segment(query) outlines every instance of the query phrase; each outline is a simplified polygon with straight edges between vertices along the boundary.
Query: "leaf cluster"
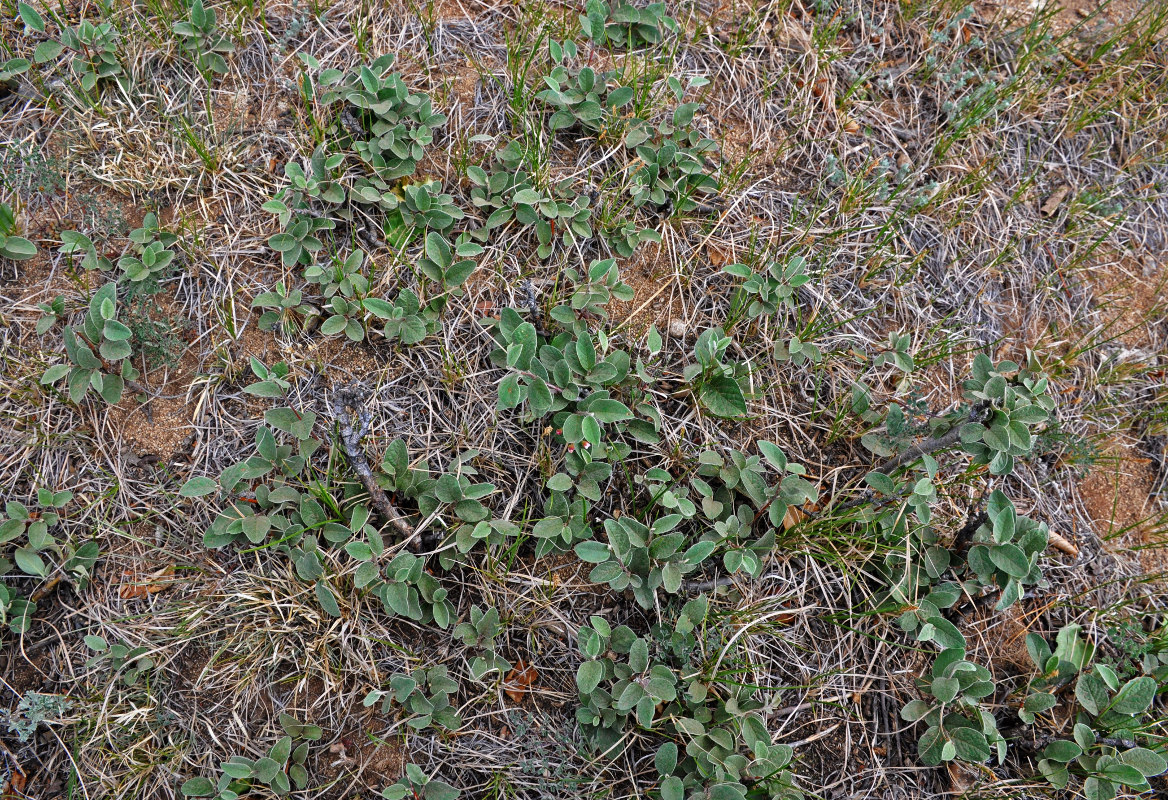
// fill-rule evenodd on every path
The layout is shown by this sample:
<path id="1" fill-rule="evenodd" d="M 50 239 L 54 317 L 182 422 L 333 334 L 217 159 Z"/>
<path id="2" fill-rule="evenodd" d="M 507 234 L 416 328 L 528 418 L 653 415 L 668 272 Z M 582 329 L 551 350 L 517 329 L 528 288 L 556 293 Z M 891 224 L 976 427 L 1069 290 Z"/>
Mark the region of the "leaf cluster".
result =
<path id="1" fill-rule="evenodd" d="M 36 254 L 36 246 L 26 238 L 16 235 L 17 229 L 13 209 L 9 204 L 0 202 L 0 257 L 18 261 L 30 259 Z"/>
<path id="2" fill-rule="evenodd" d="M 220 764 L 221 774 L 216 782 L 201 777 L 188 780 L 180 787 L 184 797 L 212 797 L 216 800 L 238 800 L 252 795 L 259 786 L 265 786 L 278 796 L 288 795 L 293 789 L 302 790 L 308 785 L 308 774 L 306 766 L 310 743 L 319 740 L 323 733 L 319 726 L 301 723 L 289 714 L 280 714 L 280 722 L 286 734 L 269 749 L 267 754 L 257 760 L 235 755 Z"/>
<path id="3" fill-rule="evenodd" d="M 0 522 L 0 576 L 11 574 L 14 567 L 25 575 L 45 579 L 58 570 L 68 575 L 82 587 L 87 584 L 99 553 L 97 543 L 92 541 L 75 545 L 60 535 L 61 511 L 74 498 L 71 491 L 55 492 L 42 488 L 37 490 L 37 506 L 32 509 L 15 500 L 6 501 Z M 0 584 L 0 625 L 5 625 L 17 635 L 26 631 L 36 610 L 36 603 L 19 595 L 14 587 Z"/>
<path id="4" fill-rule="evenodd" d="M 675 33 L 679 30 L 677 21 L 666 14 L 665 3 L 655 2 L 639 8 L 628 2 L 620 2 L 612 6 L 603 0 L 589 0 L 585 7 L 585 14 L 579 17 L 583 34 L 598 46 L 610 45 L 630 49 L 645 46 L 660 45 L 669 33 Z"/>
<path id="5" fill-rule="evenodd" d="M 370 707 L 380 702 L 382 714 L 388 714 L 395 705 L 401 708 L 409 727 L 419 731 L 432 725 L 453 731 L 458 729 L 463 722 L 450 703 L 450 697 L 458 691 L 458 683 L 450 678 L 446 667 L 441 664 L 427 668 L 417 670 L 410 674 L 396 673 L 389 678 L 389 689 L 379 689 L 369 692 L 363 700 L 364 707 Z"/>
<path id="6" fill-rule="evenodd" d="M 201 72 L 223 74 L 227 72 L 227 65 L 224 56 L 234 51 L 234 45 L 230 38 L 219 33 L 217 29 L 217 16 L 215 10 L 205 8 L 202 0 L 193 0 L 187 20 L 175 22 L 172 26 L 172 30 L 180 39 L 180 44 L 185 53 L 190 57 Z"/>
<path id="7" fill-rule="evenodd" d="M 39 380 L 42 385 L 51 385 L 65 379 L 70 400 L 79 404 L 91 389 L 109 404 L 115 404 L 121 401 L 126 381 L 136 380 L 140 374 L 131 364 L 131 330 L 117 319 L 117 282 L 107 282 L 94 292 L 81 326 L 64 328 L 64 346 L 68 361 L 48 368 Z"/>
<path id="8" fill-rule="evenodd" d="M 471 191 L 472 205 L 489 213 L 482 227 L 471 234 L 480 240 L 485 240 L 494 229 L 506 226 L 512 220 L 525 227 L 533 227 L 538 241 L 537 256 L 545 259 L 552 255 L 557 229 L 565 249 L 577 240 L 586 240 L 592 237 L 590 197 L 578 193 L 573 199 L 567 185 L 557 185 L 551 188 L 537 188 L 521 165 L 523 159 L 520 144 L 513 140 L 496 155 L 500 168 L 488 174 L 481 166 L 470 165 L 466 173 L 474 185 Z"/>
<path id="9" fill-rule="evenodd" d="M 118 43 L 121 33 L 111 22 L 94 23 L 84 18 L 74 27 L 69 27 L 60 22 L 55 13 L 50 14 L 58 24 L 59 38 L 46 37 L 39 42 L 34 52 L 33 60 L 37 65 L 57 60 L 63 53 L 67 53 L 68 68 L 86 94 L 92 92 L 101 80 L 113 78 L 124 91 L 129 89 L 129 82 L 118 55 Z M 40 13 L 29 4 L 21 2 L 18 6 L 18 14 L 28 30 L 45 35 L 46 23 Z"/>
<path id="10" fill-rule="evenodd" d="M 131 647 L 125 643 L 109 644 L 105 638 L 95 635 L 84 636 L 85 645 L 97 653 L 86 662 L 86 668 L 92 668 L 108 662 L 112 675 L 117 676 L 125 686 L 134 686 L 140 677 L 154 668 L 155 662 L 148 654 L 151 648 L 145 646 Z"/>

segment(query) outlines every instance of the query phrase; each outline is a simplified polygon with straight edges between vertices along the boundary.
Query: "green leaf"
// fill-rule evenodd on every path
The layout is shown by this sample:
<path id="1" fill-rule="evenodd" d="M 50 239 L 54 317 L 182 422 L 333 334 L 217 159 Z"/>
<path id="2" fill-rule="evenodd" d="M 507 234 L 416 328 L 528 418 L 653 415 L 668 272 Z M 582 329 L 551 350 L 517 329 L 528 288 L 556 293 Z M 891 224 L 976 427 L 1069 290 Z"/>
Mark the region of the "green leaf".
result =
<path id="1" fill-rule="evenodd" d="M 109 319 L 104 322 L 102 334 L 107 340 L 117 341 L 122 341 L 131 338 L 132 332 L 128 327 L 114 319 Z"/>
<path id="2" fill-rule="evenodd" d="M 1090 714 L 1097 716 L 1102 709 L 1106 707 L 1109 699 L 1107 690 L 1101 679 L 1091 673 L 1084 673 L 1079 676 L 1076 684 L 1075 693 L 1076 698 L 1080 703 Z"/>
<path id="3" fill-rule="evenodd" d="M 965 640 L 963 636 L 953 623 L 942 617 L 937 616 L 928 618 L 926 626 L 923 626 L 917 637 L 923 641 L 933 640 L 945 650 L 956 649 L 961 649 L 965 647 Z"/>
<path id="4" fill-rule="evenodd" d="M 716 543 L 711 541 L 701 541 L 690 546 L 684 554 L 682 559 L 686 564 L 693 565 L 699 565 L 709 557 L 716 548 Z"/>
<path id="5" fill-rule="evenodd" d="M 40 380 L 41 385 L 50 385 L 57 382 L 68 374 L 71 368 L 68 363 L 54 365 L 48 368 Z"/>
<path id="6" fill-rule="evenodd" d="M 287 761 L 291 754 L 292 746 L 292 737 L 287 735 L 279 740 L 273 747 L 268 756 L 282 766 Z"/>
<path id="7" fill-rule="evenodd" d="M 985 735 L 979 731 L 968 727 L 961 727 L 951 731 L 951 738 L 956 748 L 956 756 L 962 760 L 972 763 L 980 763 L 989 759 L 991 752 Z"/>
<path id="8" fill-rule="evenodd" d="M 1093 776 L 1090 776 L 1084 781 L 1083 790 L 1085 797 L 1089 800 L 1111 800 L 1117 795 L 1113 785 L 1110 781 Z"/>
<path id="9" fill-rule="evenodd" d="M 449 245 L 443 236 L 435 232 L 430 232 L 425 239 L 425 251 L 426 257 L 444 268 L 449 265 L 452 259 L 452 253 Z"/>
<path id="10" fill-rule="evenodd" d="M 315 589 L 317 598 L 322 608 L 332 617 L 341 617 L 341 612 L 339 606 L 334 596 L 329 588 L 322 582 L 317 581 Z"/>
<path id="11" fill-rule="evenodd" d="M 565 492 L 572 488 L 573 482 L 570 476 L 565 473 L 557 473 L 550 478 L 547 482 L 547 488 L 554 491 Z"/>
<path id="12" fill-rule="evenodd" d="M 585 370 L 591 370 L 596 364 L 596 354 L 594 346 L 589 335 L 585 334 L 576 340 L 575 349 L 578 359 Z"/>
<path id="13" fill-rule="evenodd" d="M 181 789 L 182 794 L 187 797 L 206 797 L 214 794 L 215 790 L 214 784 L 208 778 L 202 777 L 197 777 L 188 780 L 182 784 Z"/>
<path id="14" fill-rule="evenodd" d="M 44 562 L 36 552 L 32 548 L 26 547 L 16 549 L 14 555 L 16 564 L 21 570 L 27 574 L 41 577 L 45 577 L 49 572 Z"/>
<path id="15" fill-rule="evenodd" d="M 36 248 L 34 244 L 27 239 L 19 236 L 10 235 L 5 237 L 0 233 L 0 254 L 12 260 L 21 261 L 32 258 L 36 253 Z"/>
<path id="16" fill-rule="evenodd" d="M 1103 767 L 1101 772 L 1108 780 L 1133 787 L 1146 787 L 1147 783 L 1144 777 L 1140 771 L 1134 767 L 1123 763 L 1112 762 Z"/>
<path id="17" fill-rule="evenodd" d="M 243 389 L 244 392 L 251 395 L 264 398 L 281 398 L 285 393 L 285 389 L 276 382 L 270 380 L 266 380 L 250 384 Z"/>
<path id="18" fill-rule="evenodd" d="M 345 329 L 348 322 L 347 318 L 338 314 L 330 317 L 321 325 L 320 329 L 322 334 L 327 335 L 334 335 L 341 332 Z"/>
<path id="19" fill-rule="evenodd" d="M 272 784 L 277 776 L 282 770 L 282 763 L 270 757 L 262 757 L 256 760 L 253 768 L 256 777 L 263 783 Z"/>
<path id="20" fill-rule="evenodd" d="M 1032 661 L 1040 670 L 1045 668 L 1046 661 L 1052 656 L 1049 646 L 1041 636 L 1035 633 L 1029 633 L 1026 638 L 1026 644 L 1029 655 Z"/>
<path id="21" fill-rule="evenodd" d="M 578 668 L 576 679 L 578 688 L 581 694 L 586 695 L 590 694 L 598 686 L 604 675 L 604 666 L 603 662 L 595 660 L 581 663 Z"/>
<path id="22" fill-rule="evenodd" d="M 676 766 L 678 758 L 678 750 L 677 745 L 673 742 L 665 742 L 658 750 L 655 756 L 654 763 L 659 775 L 668 776 L 672 774 Z"/>
<path id="23" fill-rule="evenodd" d="M 1168 770 L 1168 763 L 1162 755 L 1145 748 L 1137 747 L 1126 751 L 1119 757 L 1123 762 L 1138 769 L 1144 777 L 1156 776 Z"/>
<path id="24" fill-rule="evenodd" d="M 33 60 L 38 64 L 47 62 L 59 56 L 64 47 L 57 41 L 53 40 L 46 40 L 38 44 L 34 51 Z"/>
<path id="25" fill-rule="evenodd" d="M 1058 740 L 1047 745 L 1043 752 L 1043 756 L 1048 759 L 1062 763 L 1067 763 L 1078 757 L 1083 752 L 1081 747 L 1073 742 L 1065 740 Z"/>
<path id="26" fill-rule="evenodd" d="M 684 783 L 678 776 L 669 776 L 662 781 L 660 786 L 661 800 L 684 800 Z"/>
<path id="27" fill-rule="evenodd" d="M 1130 681 L 1123 686 L 1116 695 L 1111 707 L 1114 711 L 1124 714 L 1140 714 L 1149 708 L 1155 696 L 1157 685 L 1155 679 L 1149 676 L 1141 676 Z"/>
<path id="28" fill-rule="evenodd" d="M 941 676 L 934 679 L 931 686 L 932 693 L 937 700 L 943 703 L 949 703 L 955 698 L 960 688 L 960 684 L 956 678 L 950 678 Z"/>
<path id="29" fill-rule="evenodd" d="M 929 728 L 918 741 L 918 754 L 923 762 L 929 766 L 935 766 L 941 762 L 944 743 L 942 731 L 939 727 L 935 726 Z"/>
<path id="30" fill-rule="evenodd" d="M 1054 707 L 1057 703 L 1057 699 L 1053 694 L 1045 693 L 1036 693 L 1026 697 L 1024 703 L 1024 709 L 1032 713 L 1040 713 L 1048 710 Z"/>
<path id="31" fill-rule="evenodd" d="M 532 529 L 532 536 L 539 538 L 552 538 L 560 536 L 564 531 L 565 525 L 564 521 L 558 517 L 550 517 L 539 520 Z"/>
<path id="32" fill-rule="evenodd" d="M 909 722 L 914 722 L 924 717 L 932 708 L 929 703 L 921 700 L 913 700 L 906 704 L 901 710 L 900 714 L 903 719 Z"/>
<path id="33" fill-rule="evenodd" d="M 18 14 L 27 27 L 38 32 L 45 32 L 45 27 L 44 20 L 36 10 L 28 4 L 22 2 L 18 4 Z"/>
<path id="34" fill-rule="evenodd" d="M 600 422 L 611 423 L 629 419 L 632 415 L 629 409 L 621 402 L 610 399 L 600 399 L 588 404 L 587 411 L 595 416 Z"/>
<path id="35" fill-rule="evenodd" d="M 497 405 L 500 410 L 504 410 L 516 407 L 522 402 L 523 396 L 518 380 L 519 376 L 515 373 L 511 373 L 504 378 L 499 384 Z"/>
<path id="36" fill-rule="evenodd" d="M 1010 446 L 1008 434 L 1005 427 L 997 425 L 983 429 L 982 438 L 986 445 L 996 451 L 1008 451 Z"/>
<path id="37" fill-rule="evenodd" d="M 665 590 L 670 593 L 677 593 L 680 589 L 682 578 L 682 574 L 679 568 L 675 562 L 671 561 L 664 565 L 661 571 L 662 585 Z"/>
<path id="38" fill-rule="evenodd" d="M 879 472 L 874 471 L 868 473 L 865 477 L 865 482 L 875 490 L 887 496 L 892 496 L 896 494 L 895 483 L 891 477 Z"/>
<path id="39" fill-rule="evenodd" d="M 1044 759 L 1040 759 L 1038 765 L 1039 769 L 1042 774 L 1051 784 L 1057 788 L 1064 788 L 1069 781 L 1069 772 L 1063 765 Z"/>
<path id="40" fill-rule="evenodd" d="M 655 326 L 651 326 L 647 335 L 647 346 L 650 354 L 656 354 L 662 349 L 663 345 L 662 339 Z"/>
<path id="41" fill-rule="evenodd" d="M 575 547 L 575 551 L 578 557 L 585 562 L 597 564 L 607 561 L 611 555 L 611 551 L 608 545 L 595 541 L 585 541 L 578 543 Z"/>
<path id="42" fill-rule="evenodd" d="M 529 378 L 528 388 L 529 400 L 532 412 L 541 416 L 546 413 L 552 407 L 552 395 L 545 381 L 537 376 L 533 376 Z"/>
<path id="43" fill-rule="evenodd" d="M 353 541 L 346 544 L 344 549 L 352 557 L 360 561 L 368 561 L 372 559 L 374 555 L 371 547 L 364 542 L 357 541 Z"/>
<path id="44" fill-rule="evenodd" d="M 460 796 L 460 790 L 442 781 L 433 778 L 426 783 L 423 795 L 423 800 L 454 800 Z"/>
<path id="45" fill-rule="evenodd" d="M 178 494 L 182 497 L 186 497 L 191 498 L 204 496 L 217 491 L 218 485 L 215 480 L 205 477 L 200 476 L 189 479 L 180 489 Z"/>
<path id="46" fill-rule="evenodd" d="M 1031 568 L 1029 559 L 1021 549 L 1013 544 L 1001 544 L 989 548 L 989 558 L 994 565 L 1013 577 L 1024 578 L 1029 574 Z"/>
<path id="47" fill-rule="evenodd" d="M 595 418 L 591 416 L 586 416 L 581 419 L 581 433 L 583 438 L 594 445 L 598 445 L 601 440 L 601 432 L 599 424 Z"/>
<path id="48" fill-rule="evenodd" d="M 699 398 L 708 411 L 715 416 L 726 418 L 731 418 L 745 415 L 747 411 L 747 406 L 740 387 L 734 379 L 725 375 L 717 375 L 702 383 L 699 393 Z"/>

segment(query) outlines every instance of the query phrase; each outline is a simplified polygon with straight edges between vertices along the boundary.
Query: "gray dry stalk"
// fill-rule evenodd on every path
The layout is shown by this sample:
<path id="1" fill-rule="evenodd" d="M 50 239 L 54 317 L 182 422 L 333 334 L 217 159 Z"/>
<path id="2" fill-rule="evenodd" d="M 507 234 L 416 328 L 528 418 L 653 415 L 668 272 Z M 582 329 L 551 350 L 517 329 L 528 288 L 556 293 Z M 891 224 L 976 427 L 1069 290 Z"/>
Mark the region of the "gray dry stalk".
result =
<path id="1" fill-rule="evenodd" d="M 355 382 L 334 390 L 332 404 L 333 415 L 339 426 L 343 445 L 351 466 L 370 496 L 372 503 L 384 520 L 394 527 L 412 549 L 416 549 L 415 531 L 407 522 L 404 515 L 393 506 L 385 492 L 377 483 L 364 451 L 362 440 L 369 431 L 371 423 L 371 413 L 365 405 L 372 392 L 361 382 Z"/>

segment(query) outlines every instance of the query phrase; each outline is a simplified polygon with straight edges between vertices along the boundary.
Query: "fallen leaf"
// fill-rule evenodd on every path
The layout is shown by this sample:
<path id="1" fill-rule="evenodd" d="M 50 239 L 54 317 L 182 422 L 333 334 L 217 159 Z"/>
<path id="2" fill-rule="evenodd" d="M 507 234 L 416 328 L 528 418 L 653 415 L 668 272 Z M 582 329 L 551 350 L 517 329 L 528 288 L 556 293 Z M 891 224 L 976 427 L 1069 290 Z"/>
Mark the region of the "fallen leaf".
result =
<path id="1" fill-rule="evenodd" d="M 712 266 L 719 267 L 729 262 L 730 256 L 728 253 L 712 245 L 707 245 L 707 254 Z"/>
<path id="2" fill-rule="evenodd" d="M 786 511 L 783 521 L 784 530 L 789 530 L 799 524 L 807 518 L 807 514 L 802 509 L 793 506 L 789 506 Z"/>
<path id="3" fill-rule="evenodd" d="M 1079 549 L 1075 544 L 1055 531 L 1052 530 L 1048 532 L 1048 541 L 1051 546 L 1073 558 L 1077 558 L 1079 554 Z"/>
<path id="4" fill-rule="evenodd" d="M 1043 204 L 1040 209 L 1041 215 L 1045 217 L 1053 216 L 1071 190 L 1069 185 L 1064 184 L 1056 188 Z"/>
<path id="5" fill-rule="evenodd" d="M 533 666 L 526 664 L 524 660 L 520 659 L 512 670 L 506 674 L 503 686 L 504 691 L 511 700 L 516 703 L 522 702 L 524 695 L 530 691 L 530 687 L 534 684 L 538 677 L 538 672 Z"/>
<path id="6" fill-rule="evenodd" d="M 124 599 L 139 599 L 168 589 L 173 583 L 170 579 L 174 576 L 175 565 L 168 566 L 151 574 L 144 579 L 138 579 L 131 573 L 127 571 L 122 573 L 122 582 L 119 588 L 119 598 Z"/>
<path id="7" fill-rule="evenodd" d="M 0 799 L 5 800 L 26 797 L 25 790 L 27 783 L 27 776 L 21 772 L 15 771 L 10 774 L 8 779 L 4 784 L 0 784 Z"/>

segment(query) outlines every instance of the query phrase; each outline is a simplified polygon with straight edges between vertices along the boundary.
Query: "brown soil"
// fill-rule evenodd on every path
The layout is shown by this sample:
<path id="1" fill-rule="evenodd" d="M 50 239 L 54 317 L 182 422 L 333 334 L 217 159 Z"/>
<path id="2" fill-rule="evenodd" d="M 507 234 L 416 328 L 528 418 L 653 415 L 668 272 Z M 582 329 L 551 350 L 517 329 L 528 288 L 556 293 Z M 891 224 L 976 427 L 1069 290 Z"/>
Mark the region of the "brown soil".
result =
<path id="1" fill-rule="evenodd" d="M 1027 349 L 1052 356 L 1056 354 L 1056 348 L 1045 343 L 1041 344 L 1053 327 L 1048 318 L 1025 301 L 1016 300 L 1004 304 L 1002 329 L 1006 336 L 994 354 L 995 360 L 1012 360 L 1020 364 L 1025 364 Z"/>
<path id="2" fill-rule="evenodd" d="M 443 21 L 462 19 L 469 19 L 473 20 L 492 8 L 492 5 L 480 0 L 434 0 L 434 16 L 436 20 Z"/>
<path id="3" fill-rule="evenodd" d="M 347 774 L 358 776 L 360 781 L 370 788 L 379 789 L 394 783 L 404 773 L 405 751 L 398 739 L 385 740 L 377 739 L 360 730 L 354 730 L 344 734 L 325 751 L 317 756 L 316 774 L 327 780 L 336 780 Z M 347 781 L 338 779 L 337 787 L 344 787 Z M 353 795 L 338 793 L 337 797 L 348 797 Z"/>
<path id="4" fill-rule="evenodd" d="M 23 654 L 18 647 L 6 648 L 5 656 L 0 662 L 4 678 L 4 688 L 17 695 L 9 698 L 9 691 L 0 691 L 0 696 L 4 696 L 4 702 L 14 709 L 19 700 L 19 696 L 29 691 L 46 690 L 46 684 L 50 677 L 47 670 L 48 654 L 47 649 L 41 649 L 33 653 Z"/>
<path id="5" fill-rule="evenodd" d="M 213 654 L 211 650 L 200 647 L 191 647 L 185 649 L 170 665 L 180 680 L 182 685 L 191 690 L 197 691 L 204 672 L 211 660 Z"/>
<path id="6" fill-rule="evenodd" d="M 1111 257 L 1103 257 L 1082 272 L 1083 279 L 1092 291 L 1100 318 L 1103 338 L 1110 339 L 1129 348 L 1162 349 L 1168 334 L 1164 321 L 1168 316 L 1168 262 L 1160 262 L 1146 254 L 1128 254 Z"/>
<path id="7" fill-rule="evenodd" d="M 169 462 L 188 442 L 193 432 L 192 412 L 193 404 L 187 402 L 187 391 L 198 372 L 199 358 L 188 349 L 184 349 L 178 363 L 173 367 L 158 365 L 144 371 L 138 382 L 147 388 L 152 399 L 142 405 L 129 389 L 121 402 L 109 410 L 108 423 L 131 447 L 135 454 Z M 168 319 L 182 320 L 181 308 L 170 299 L 159 297 L 158 310 Z"/>
<path id="8" fill-rule="evenodd" d="M 331 386 L 337 386 L 357 381 L 372 383 L 371 377 L 381 375 L 381 367 L 378 361 L 363 344 L 351 342 L 341 335 L 318 340 L 306 348 L 302 357 L 328 367 L 322 372 Z"/>
<path id="9" fill-rule="evenodd" d="M 1168 540 L 1165 529 L 1165 513 L 1153 496 L 1155 473 L 1151 460 L 1137 456 L 1131 443 L 1116 438 L 1106 448 L 1087 476 L 1077 484 L 1079 494 L 1099 536 L 1103 540 L 1105 548 L 1114 553 L 1135 552 L 1145 575 L 1168 576 Z"/>
<path id="10" fill-rule="evenodd" d="M 445 103 L 436 107 L 451 107 L 449 114 L 455 113 L 454 109 L 458 107 L 469 109 L 473 108 L 476 90 L 480 77 L 479 69 L 468 59 L 464 65 L 457 68 L 444 76 L 443 84 L 446 89 Z"/>
<path id="11" fill-rule="evenodd" d="M 1057 33 L 1067 33 L 1077 25 L 1083 25 L 1083 32 L 1089 32 L 1116 27 L 1132 20 L 1144 5 L 1140 0 L 1114 0 L 1106 3 L 1101 0 L 1057 0 L 1058 9 L 1052 18 L 1052 28 Z M 1055 4 L 1055 0 L 979 0 L 973 5 L 980 18 L 988 20 L 1001 16 L 1018 18 L 1019 22 L 1024 22 L 1037 12 L 1043 12 Z"/>
<path id="12" fill-rule="evenodd" d="M 671 267 L 671 260 L 663 245 L 644 244 L 636 251 L 632 260 L 620 270 L 622 280 L 635 291 L 632 301 L 611 301 L 608 309 L 613 321 L 627 329 L 628 335 L 638 341 L 654 324 L 663 337 L 669 333 L 671 322 L 684 320 L 685 314 L 674 288 L 669 285 L 673 277 L 668 274 Z M 684 336 L 684 324 L 681 329 Z"/>
<path id="13" fill-rule="evenodd" d="M 743 162 L 748 162 L 744 171 L 745 175 L 753 179 L 770 178 L 781 183 L 781 179 L 775 174 L 781 165 L 782 138 L 776 139 L 774 134 L 765 135 L 751 127 L 747 121 L 734 117 L 718 120 L 716 127 L 722 134 L 720 141 L 721 160 L 723 172 L 727 170 L 738 170 Z"/>
<path id="14" fill-rule="evenodd" d="M 995 673 L 1003 666 L 1011 668 L 1006 672 L 1027 671 L 1033 667 L 1026 648 L 1026 637 L 1029 631 L 1029 620 L 1021 605 L 1017 604 L 1003 612 L 994 611 L 992 605 L 980 609 L 963 623 L 961 630 L 968 640 L 981 643 L 994 668 Z"/>
<path id="15" fill-rule="evenodd" d="M 253 323 L 248 325 L 234 342 L 233 347 L 233 353 L 244 360 L 244 369 L 250 369 L 247 362 L 250 357 L 255 357 L 269 367 L 282 359 L 278 345 L 273 332 L 260 330 L 257 324 Z"/>

